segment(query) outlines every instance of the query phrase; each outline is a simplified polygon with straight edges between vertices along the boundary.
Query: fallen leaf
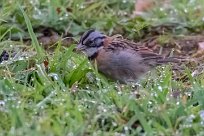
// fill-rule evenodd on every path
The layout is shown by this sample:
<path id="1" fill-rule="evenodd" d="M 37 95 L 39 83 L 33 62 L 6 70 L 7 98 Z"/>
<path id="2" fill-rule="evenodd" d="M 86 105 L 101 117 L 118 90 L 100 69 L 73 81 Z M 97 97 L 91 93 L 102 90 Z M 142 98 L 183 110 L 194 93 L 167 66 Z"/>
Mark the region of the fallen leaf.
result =
<path id="1" fill-rule="evenodd" d="M 137 0 L 135 4 L 135 9 L 134 14 L 137 15 L 141 15 L 142 14 L 153 6 L 153 1 L 151 0 Z"/>

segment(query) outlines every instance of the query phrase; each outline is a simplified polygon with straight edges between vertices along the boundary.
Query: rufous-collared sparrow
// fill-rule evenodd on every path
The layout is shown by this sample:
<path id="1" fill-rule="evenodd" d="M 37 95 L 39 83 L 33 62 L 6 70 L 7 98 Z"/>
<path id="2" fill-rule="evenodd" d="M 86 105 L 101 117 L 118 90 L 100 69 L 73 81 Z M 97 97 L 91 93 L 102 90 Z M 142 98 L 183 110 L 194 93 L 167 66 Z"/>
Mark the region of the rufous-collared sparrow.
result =
<path id="1" fill-rule="evenodd" d="M 120 38 L 116 36 L 109 37 L 100 32 L 96 30 L 89 30 L 83 34 L 77 46 L 77 49 L 83 52 L 88 56 L 89 60 L 96 61 L 97 67 L 99 71 L 100 72 L 112 79 L 117 80 L 122 83 L 134 82 L 142 76 L 153 68 L 159 65 L 161 65 L 170 62 L 180 62 L 180 60 L 176 58 L 172 57 L 165 57 L 156 53 L 155 53 L 150 49 L 146 47 L 142 46 L 139 46 L 135 43 L 126 39 Z"/>

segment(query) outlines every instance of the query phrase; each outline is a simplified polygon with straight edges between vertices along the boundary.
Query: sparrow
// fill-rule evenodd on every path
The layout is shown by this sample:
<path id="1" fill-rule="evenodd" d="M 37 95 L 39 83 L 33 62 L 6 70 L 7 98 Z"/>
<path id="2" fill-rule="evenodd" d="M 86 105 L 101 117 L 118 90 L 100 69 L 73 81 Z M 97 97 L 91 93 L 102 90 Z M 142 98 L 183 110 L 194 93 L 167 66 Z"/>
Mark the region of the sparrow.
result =
<path id="1" fill-rule="evenodd" d="M 138 46 L 138 44 L 129 40 L 121 38 L 122 37 L 116 36 L 112 36 L 110 37 L 96 30 L 92 29 L 87 31 L 81 36 L 81 37 L 79 42 L 77 46 L 77 51 L 81 51 L 87 55 L 89 60 L 92 62 L 97 64 L 98 71 L 108 77 L 114 80 L 118 81 L 122 83 L 136 82 L 142 76 L 149 71 L 150 71 L 157 66 L 171 62 L 176 63 L 180 62 L 180 60 L 176 58 L 172 57 L 165 57 L 156 53 L 155 53 L 150 49 L 144 46 Z"/>

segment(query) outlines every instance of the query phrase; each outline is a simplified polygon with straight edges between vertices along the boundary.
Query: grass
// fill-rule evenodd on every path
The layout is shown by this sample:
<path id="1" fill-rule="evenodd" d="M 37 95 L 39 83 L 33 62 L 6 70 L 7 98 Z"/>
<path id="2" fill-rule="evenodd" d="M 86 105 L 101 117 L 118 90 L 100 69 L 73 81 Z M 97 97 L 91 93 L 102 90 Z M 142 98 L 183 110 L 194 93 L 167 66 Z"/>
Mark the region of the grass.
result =
<path id="1" fill-rule="evenodd" d="M 52 27 L 65 34 L 69 33 L 78 38 L 83 31 L 90 28 L 96 28 L 104 32 L 109 35 L 119 33 L 128 38 L 139 40 L 146 35 L 146 29 L 149 29 L 160 24 L 179 23 L 167 34 L 172 35 L 181 35 L 202 32 L 203 26 L 203 4 L 203 0 L 193 1 L 181 0 L 183 1 L 172 0 L 172 6 L 166 9 L 156 8 L 149 12 L 150 17 L 138 18 L 130 18 L 134 5 L 134 0 L 130 1 L 107 0 L 101 1 L 96 0 L 89 2 L 82 0 L 56 1 L 33 1 L 23 0 L 15 1 L 10 4 L 10 1 L 2 0 L 0 3 L 1 8 L 0 17 L 0 51 L 7 50 L 11 59 L 1 62 L 0 67 L 0 135 L 99 135 L 203 135 L 204 125 L 203 109 L 204 107 L 204 85 L 203 74 L 196 77 L 191 77 L 191 71 L 186 69 L 185 73 L 188 78 L 187 82 L 172 79 L 172 71 L 170 66 L 160 67 L 154 72 L 150 73 L 136 85 L 122 85 L 116 82 L 111 81 L 102 75 L 90 64 L 85 56 L 74 52 L 74 44 L 69 47 L 63 47 L 60 40 L 57 44 L 54 51 L 44 50 L 38 42 L 32 29 L 42 25 Z M 31 37 L 32 41 L 32 46 L 27 46 L 22 41 L 24 37 Z M 12 41 L 12 37 L 23 37 L 18 41 Z M 169 41 L 167 36 L 165 42 Z M 160 37 L 165 37 L 166 33 Z"/>

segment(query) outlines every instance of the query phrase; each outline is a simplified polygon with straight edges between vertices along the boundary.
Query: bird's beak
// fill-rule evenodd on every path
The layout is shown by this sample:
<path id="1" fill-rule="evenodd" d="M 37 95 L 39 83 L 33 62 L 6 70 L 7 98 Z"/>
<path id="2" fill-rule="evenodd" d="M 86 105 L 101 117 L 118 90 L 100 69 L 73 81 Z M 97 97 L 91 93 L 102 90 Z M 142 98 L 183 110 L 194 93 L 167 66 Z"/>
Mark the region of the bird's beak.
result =
<path id="1" fill-rule="evenodd" d="M 78 44 L 77 45 L 77 49 L 78 51 L 82 51 L 82 50 L 86 49 L 86 45 L 85 47 L 84 45 L 80 43 Z"/>
<path id="2" fill-rule="evenodd" d="M 85 49 L 85 46 L 80 43 L 79 43 L 76 48 L 78 50 L 76 51 L 81 51 Z"/>

